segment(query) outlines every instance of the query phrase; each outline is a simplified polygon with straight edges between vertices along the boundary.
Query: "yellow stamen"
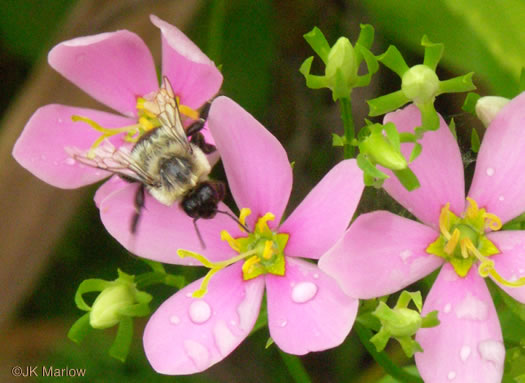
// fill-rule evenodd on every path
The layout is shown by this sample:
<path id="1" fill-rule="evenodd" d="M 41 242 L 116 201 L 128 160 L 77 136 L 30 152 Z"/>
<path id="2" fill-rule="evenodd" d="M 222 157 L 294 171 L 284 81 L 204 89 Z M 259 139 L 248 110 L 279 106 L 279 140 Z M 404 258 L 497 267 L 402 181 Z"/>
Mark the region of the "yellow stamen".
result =
<path id="1" fill-rule="evenodd" d="M 251 216 L 251 209 L 247 208 L 242 208 L 240 212 L 239 219 L 239 221 L 242 225 L 246 226 L 246 219 L 250 214 Z M 244 229 L 241 225 L 240 228 L 244 233 L 245 231 Z"/>
<path id="2" fill-rule="evenodd" d="M 450 224 L 449 215 L 449 211 L 450 203 L 447 203 L 442 209 L 440 214 L 439 221 L 439 227 L 441 232 L 447 241 L 451 239 L 451 235 L 448 229 Z"/>
<path id="3" fill-rule="evenodd" d="M 199 112 L 185 105 L 180 104 L 179 107 L 179 109 L 180 113 L 188 117 L 193 120 L 198 120 L 199 118 Z"/>
<path id="4" fill-rule="evenodd" d="M 479 213 L 479 208 L 477 202 L 473 199 L 469 197 L 466 198 L 469 203 L 469 206 L 466 211 L 466 218 L 473 219 L 477 217 Z"/>
<path id="5" fill-rule="evenodd" d="M 220 270 L 221 269 L 211 269 L 206 275 L 203 279 L 199 288 L 192 293 L 192 297 L 195 298 L 201 298 L 207 293 L 208 289 L 208 285 L 211 278 L 216 272 Z"/>
<path id="6" fill-rule="evenodd" d="M 452 236 L 451 237 L 449 233 L 449 238 L 447 243 L 445 247 L 444 248 L 445 253 L 449 255 L 451 255 L 455 249 L 457 245 L 460 238 L 460 230 L 456 228 L 453 232 Z"/>
<path id="7" fill-rule="evenodd" d="M 461 254 L 464 259 L 467 259 L 469 256 L 468 250 L 469 248 L 469 244 L 473 244 L 472 243 L 469 238 L 465 238 L 460 241 L 460 246 Z"/>
<path id="8" fill-rule="evenodd" d="M 494 214 L 485 212 L 482 217 L 486 220 L 486 224 L 491 230 L 496 231 L 501 229 L 502 225 L 502 223 L 498 216 Z"/>
<path id="9" fill-rule="evenodd" d="M 267 260 L 271 259 L 273 255 L 274 251 L 273 250 L 273 245 L 272 241 L 268 240 L 265 243 L 264 249 L 263 252 L 263 258 Z"/>
<path id="10" fill-rule="evenodd" d="M 226 241 L 227 241 L 231 248 L 237 252 L 240 252 L 240 247 L 238 243 L 226 230 L 222 230 L 220 234 L 221 236 L 221 240 Z"/>
<path id="11" fill-rule="evenodd" d="M 249 274 L 253 273 L 253 270 L 256 264 L 260 263 L 260 258 L 257 256 L 252 256 L 251 258 L 247 259 L 244 263 L 242 267 L 243 274 Z"/>
<path id="12" fill-rule="evenodd" d="M 274 214 L 268 212 L 256 222 L 255 230 L 261 233 L 267 234 L 271 234 L 271 232 L 268 226 L 267 222 L 270 221 L 274 220 L 275 218 Z"/>

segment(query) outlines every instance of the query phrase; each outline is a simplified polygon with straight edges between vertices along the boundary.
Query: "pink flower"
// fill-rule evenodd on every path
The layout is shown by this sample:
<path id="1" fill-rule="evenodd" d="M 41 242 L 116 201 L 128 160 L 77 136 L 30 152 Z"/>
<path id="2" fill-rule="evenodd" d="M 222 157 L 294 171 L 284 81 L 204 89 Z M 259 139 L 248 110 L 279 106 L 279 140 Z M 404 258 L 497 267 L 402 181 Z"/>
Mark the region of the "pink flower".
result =
<path id="1" fill-rule="evenodd" d="M 457 143 L 442 119 L 440 130 L 424 134 L 422 155 L 411 165 L 421 183 L 421 188 L 408 193 L 393 176 L 384 185 L 386 191 L 423 223 L 416 222 L 385 211 L 379 211 L 362 215 L 353 223 L 343 239 L 319 261 L 320 268 L 337 279 L 346 294 L 365 299 L 390 294 L 407 286 L 443 265 L 423 307 L 423 315 L 438 309 L 441 323 L 437 327 L 420 329 L 415 337 L 425 351 L 414 356 L 424 382 L 501 382 L 505 353 L 499 321 L 489 292 L 481 276 L 490 275 L 508 294 L 525 304 L 525 287 L 509 287 L 523 285 L 525 273 L 525 231 L 509 231 L 497 232 L 501 225 L 525 211 L 525 186 L 523 154 L 525 153 L 524 115 L 525 93 L 506 105 L 493 120 L 486 133 L 480 150 L 467 204 L 465 198 L 462 158 Z M 419 112 L 413 105 L 385 116 L 385 121 L 393 121 L 401 131 L 410 131 L 420 124 Z M 410 144 L 404 144 L 402 149 L 405 156 L 411 151 Z"/>
<path id="2" fill-rule="evenodd" d="M 156 210 L 147 219 L 158 219 L 158 227 L 177 238 L 179 248 L 200 253 L 217 266 L 202 299 L 191 296 L 204 287 L 207 279 L 203 278 L 190 284 L 163 303 L 147 324 L 144 335 L 144 347 L 148 359 L 155 370 L 165 374 L 190 374 L 205 370 L 231 353 L 250 332 L 257 318 L 265 287 L 268 305 L 268 320 L 271 337 L 280 348 L 288 353 L 299 354 L 327 349 L 339 345 L 349 333 L 356 315 L 358 302 L 344 294 L 333 279 L 318 269 L 316 265 L 298 258 L 319 259 L 343 234 L 354 212 L 363 189 L 362 176 L 354 160 L 342 161 L 330 171 L 286 220 L 279 225 L 291 191 L 292 181 L 292 168 L 283 147 L 260 123 L 233 101 L 225 97 L 219 97 L 213 102 L 209 115 L 209 127 L 222 158 L 232 195 L 241 210 L 241 219 L 251 232 L 242 231 L 234 221 L 219 214 L 214 219 L 203 221 L 200 227 L 207 248 L 202 250 L 191 225 L 180 225 L 183 213 L 172 209 L 169 216 Z M 110 198 L 106 198 L 101 205 L 104 219 L 117 225 L 122 207 L 114 206 Z M 176 253 L 170 249 L 160 259 L 165 262 L 178 263 Z M 148 241 L 152 247 L 158 234 L 151 231 Z"/>
<path id="3" fill-rule="evenodd" d="M 20 164 L 45 182 L 61 188 L 76 188 L 93 183 L 108 177 L 110 173 L 78 163 L 68 155 L 65 148 L 72 147 L 88 151 L 102 134 L 87 123 L 80 121 L 74 122 L 71 116 L 80 116 L 108 129 L 137 126 L 140 115 L 138 108 L 140 99 L 158 90 L 159 86 L 154 61 L 145 43 L 135 34 L 126 30 L 76 38 L 60 43 L 51 50 L 48 56 L 49 64 L 62 75 L 96 99 L 119 113 L 115 114 L 96 110 L 56 104 L 47 105 L 37 110 L 26 125 L 13 150 L 13 155 Z M 160 29 L 162 37 L 162 75 L 168 78 L 182 106 L 181 112 L 189 113 L 200 107 L 217 93 L 222 83 L 222 75 L 209 58 L 178 29 L 151 14 L 151 22 Z M 102 186 L 115 192 L 131 186 L 116 176 Z M 108 138 L 116 147 L 133 145 L 124 138 L 127 133 L 119 133 Z M 148 194 L 146 198 L 146 209 L 155 200 Z M 133 198 L 123 194 L 126 203 L 133 206 Z M 141 230 L 145 230 L 146 223 L 141 222 Z M 123 219 L 126 223 L 129 231 L 129 220 Z M 206 139 L 210 134 L 204 132 Z"/>

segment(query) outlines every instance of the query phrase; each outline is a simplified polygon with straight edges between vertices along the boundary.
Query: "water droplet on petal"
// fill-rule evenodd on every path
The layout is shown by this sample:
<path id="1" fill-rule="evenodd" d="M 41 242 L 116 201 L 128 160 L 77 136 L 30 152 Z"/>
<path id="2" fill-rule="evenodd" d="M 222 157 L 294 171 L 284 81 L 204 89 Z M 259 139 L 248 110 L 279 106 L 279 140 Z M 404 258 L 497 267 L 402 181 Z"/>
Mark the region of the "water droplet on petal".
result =
<path id="1" fill-rule="evenodd" d="M 76 164 L 76 160 L 74 158 L 70 157 L 69 157 L 65 159 L 64 162 L 67 165 L 72 166 Z"/>
<path id="2" fill-rule="evenodd" d="M 282 320 L 280 321 L 279 322 L 279 326 L 281 327 L 285 327 L 287 324 L 287 320 Z"/>
<path id="3" fill-rule="evenodd" d="M 480 354 L 483 359 L 492 363 L 496 366 L 502 367 L 504 362 L 505 356 L 505 348 L 501 341 L 491 340 L 486 340 L 480 342 L 477 347 Z"/>
<path id="4" fill-rule="evenodd" d="M 60 123 L 64 122 L 63 121 L 63 119 L 59 117 L 58 119 L 57 117 L 57 122 Z"/>
<path id="5" fill-rule="evenodd" d="M 186 352 L 188 356 L 193 362 L 198 370 L 202 370 L 209 366 L 209 352 L 207 348 L 203 345 L 195 341 L 191 340 L 185 340 L 183 344 Z"/>
<path id="6" fill-rule="evenodd" d="M 488 314 L 488 307 L 486 303 L 474 296 L 469 292 L 465 298 L 455 307 L 455 311 L 456 315 L 459 319 L 464 319 L 477 320 L 481 321 L 486 319 Z"/>
<path id="7" fill-rule="evenodd" d="M 180 323 L 180 318 L 176 315 L 174 315 L 169 318 L 170 323 L 174 324 L 176 325 Z"/>
<path id="8" fill-rule="evenodd" d="M 40 157 L 40 159 L 44 161 L 47 160 L 47 159 L 46 155 L 42 154 Z"/>
<path id="9" fill-rule="evenodd" d="M 469 346 L 465 345 L 461 347 L 460 353 L 460 357 L 463 362 L 464 362 L 467 360 L 471 353 L 471 349 Z"/>
<path id="10" fill-rule="evenodd" d="M 224 321 L 218 321 L 213 330 L 215 342 L 219 350 L 220 354 L 224 356 L 228 354 L 233 349 L 234 349 L 237 342 L 237 339 L 230 330 L 227 325 Z"/>
<path id="11" fill-rule="evenodd" d="M 200 324 L 206 322 L 211 316 L 211 308 L 208 303 L 203 300 L 196 300 L 191 303 L 189 310 L 189 315 L 191 320 L 195 323 Z"/>
<path id="12" fill-rule="evenodd" d="M 451 304 L 449 303 L 447 303 L 444 307 L 443 311 L 446 313 L 449 313 L 451 310 Z"/>
<path id="13" fill-rule="evenodd" d="M 239 317 L 239 328 L 244 331 L 249 331 L 253 325 L 252 319 L 254 315 L 254 311 L 259 304 L 260 300 L 259 296 L 260 290 L 257 284 L 253 283 L 245 283 L 245 295 L 243 300 L 238 306 L 236 311 Z"/>
<path id="14" fill-rule="evenodd" d="M 493 176 L 495 172 L 495 170 L 494 169 L 489 167 L 489 168 L 486 169 L 486 174 L 489 176 Z"/>
<path id="15" fill-rule="evenodd" d="M 413 255 L 412 251 L 408 249 L 407 250 L 403 250 L 399 255 L 401 259 L 402 259 L 405 264 L 406 262 L 406 260 Z"/>
<path id="16" fill-rule="evenodd" d="M 313 276 L 314 279 L 319 279 L 319 274 L 318 273 L 314 273 Z"/>
<path id="17" fill-rule="evenodd" d="M 311 282 L 299 282 L 292 290 L 292 300 L 296 303 L 303 303 L 307 302 L 313 298 L 316 294 L 318 290 L 317 285 Z"/>
<path id="18" fill-rule="evenodd" d="M 456 377 L 456 372 L 454 371 L 450 371 L 447 376 L 448 379 L 450 380 L 454 380 Z"/>
<path id="19" fill-rule="evenodd" d="M 53 164 L 56 166 L 60 165 L 59 164 L 59 162 L 55 160 L 54 162 L 53 160 Z"/>
<path id="20" fill-rule="evenodd" d="M 189 292 L 185 294 L 186 297 L 191 298 L 192 298 L 192 292 Z"/>
<path id="21" fill-rule="evenodd" d="M 500 201 L 504 201 L 504 199 L 505 199 L 503 195 L 499 196 L 498 200 Z"/>

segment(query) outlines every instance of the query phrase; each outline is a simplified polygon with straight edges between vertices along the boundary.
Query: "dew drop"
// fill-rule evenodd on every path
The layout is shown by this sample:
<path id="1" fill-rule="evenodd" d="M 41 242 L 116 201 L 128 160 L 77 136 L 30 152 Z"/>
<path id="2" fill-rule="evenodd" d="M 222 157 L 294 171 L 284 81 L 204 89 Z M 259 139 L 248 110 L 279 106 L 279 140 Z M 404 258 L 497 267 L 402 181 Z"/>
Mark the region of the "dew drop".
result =
<path id="1" fill-rule="evenodd" d="M 189 292 L 185 294 L 186 297 L 191 298 L 192 298 L 192 292 Z"/>
<path id="2" fill-rule="evenodd" d="M 451 310 L 451 304 L 449 303 L 447 303 L 444 307 L 443 311 L 446 313 L 449 313 Z"/>
<path id="3" fill-rule="evenodd" d="M 47 159 L 46 155 L 42 154 L 40 157 L 40 159 L 44 161 L 47 160 Z"/>
<path id="4" fill-rule="evenodd" d="M 305 303 L 311 300 L 316 294 L 318 290 L 317 285 L 311 282 L 299 282 L 292 290 L 292 300 L 296 303 Z"/>
<path id="5" fill-rule="evenodd" d="M 63 119 L 59 117 L 58 119 L 57 117 L 57 123 L 62 123 L 63 121 Z"/>
<path id="6" fill-rule="evenodd" d="M 211 308 L 208 303 L 203 300 L 194 300 L 190 306 L 189 311 L 189 315 L 191 320 L 195 323 L 200 324 L 206 322 L 210 318 L 211 314 Z"/>
<path id="7" fill-rule="evenodd" d="M 235 346 L 237 342 L 237 339 L 232 333 L 225 322 L 221 320 L 214 327 L 213 331 L 215 342 L 219 350 L 220 354 L 224 356 L 228 354 Z"/>
<path id="8" fill-rule="evenodd" d="M 79 64 L 84 62 L 84 61 L 86 57 L 87 56 L 83 53 L 79 54 L 75 57 L 75 59 Z"/>
<path id="9" fill-rule="evenodd" d="M 319 274 L 318 273 L 314 273 L 313 276 L 314 279 L 319 279 Z"/>
<path id="10" fill-rule="evenodd" d="M 401 259 L 402 259 L 405 264 L 406 262 L 406 260 L 413 255 L 412 251 L 407 249 L 408 250 L 403 250 L 399 255 Z"/>
<path id="11" fill-rule="evenodd" d="M 69 157 L 67 158 L 66 158 L 64 162 L 66 162 L 64 163 L 71 166 L 76 164 L 76 160 L 74 158 L 70 157 Z"/>
<path id="12" fill-rule="evenodd" d="M 505 348 L 501 341 L 490 340 L 481 341 L 478 345 L 478 350 L 480 354 L 483 359 L 490 362 L 499 367 L 503 366 L 504 361 L 505 357 Z"/>
<path id="13" fill-rule="evenodd" d="M 252 319 L 257 306 L 259 305 L 260 300 L 257 298 L 261 292 L 257 284 L 253 283 L 244 284 L 245 288 L 245 295 L 243 301 L 241 301 L 236 310 L 239 317 L 239 328 L 244 331 L 250 331 L 253 324 Z"/>
<path id="14" fill-rule="evenodd" d="M 55 160 L 54 162 L 53 160 L 53 164 L 56 166 L 60 165 L 59 164 L 59 162 Z"/>
<path id="15" fill-rule="evenodd" d="M 499 196 L 498 200 L 500 201 L 504 201 L 504 199 L 505 199 L 503 195 Z"/>
<path id="16" fill-rule="evenodd" d="M 183 344 L 186 352 L 188 356 L 193 362 L 198 370 L 202 370 L 209 366 L 209 352 L 207 348 L 202 344 L 192 340 L 185 340 Z"/>
<path id="17" fill-rule="evenodd" d="M 175 325 L 179 324 L 180 322 L 180 318 L 176 315 L 174 315 L 169 318 L 170 323 L 174 324 Z"/>
<path id="18" fill-rule="evenodd" d="M 471 349 L 469 346 L 465 345 L 460 349 L 460 357 L 463 362 L 465 362 L 469 357 L 471 353 Z"/>
<path id="19" fill-rule="evenodd" d="M 495 170 L 494 169 L 489 167 L 489 168 L 486 169 L 486 174 L 489 176 L 493 176 L 495 172 Z"/>
<path id="20" fill-rule="evenodd" d="M 488 313 L 488 309 L 487 304 L 474 296 L 469 292 L 466 297 L 455 307 L 455 311 L 456 315 L 459 319 L 484 320 L 487 318 Z"/>
<path id="21" fill-rule="evenodd" d="M 450 380 L 454 380 L 456 377 L 456 372 L 454 371 L 450 371 L 447 376 L 448 379 Z"/>
<path id="22" fill-rule="evenodd" d="M 279 326 L 281 327 L 285 327 L 287 324 L 287 320 L 282 320 L 279 322 Z"/>

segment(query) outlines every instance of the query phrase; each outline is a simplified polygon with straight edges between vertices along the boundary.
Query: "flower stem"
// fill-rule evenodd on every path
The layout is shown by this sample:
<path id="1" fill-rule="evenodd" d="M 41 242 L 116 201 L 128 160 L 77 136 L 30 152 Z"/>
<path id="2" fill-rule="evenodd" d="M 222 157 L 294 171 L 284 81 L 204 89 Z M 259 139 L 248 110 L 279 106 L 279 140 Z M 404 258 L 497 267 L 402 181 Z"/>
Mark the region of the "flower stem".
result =
<path id="1" fill-rule="evenodd" d="M 355 137 L 355 127 L 353 118 L 352 113 L 351 101 L 349 97 L 347 98 L 340 98 L 339 101 L 341 117 L 342 121 L 343 121 L 345 141 L 343 151 L 344 149 L 344 158 L 346 159 L 355 158 L 354 148 L 352 145 L 352 141 Z"/>
<path id="2" fill-rule="evenodd" d="M 291 376 L 296 383 L 312 383 L 311 379 L 308 374 L 301 361 L 297 356 L 288 354 L 280 350 L 279 349 L 279 353 Z"/>
<path id="3" fill-rule="evenodd" d="M 375 347 L 369 340 L 373 334 L 370 330 L 359 323 L 355 322 L 354 328 L 358 335 L 361 342 L 374 359 L 389 375 L 398 380 L 405 383 L 424 383 L 422 379 L 411 374 L 405 371 L 394 363 L 384 352 L 377 352 Z"/>
<path id="4" fill-rule="evenodd" d="M 209 30 L 208 39 L 207 54 L 218 66 L 221 62 L 221 56 L 223 43 L 224 29 L 224 23 L 226 11 L 226 2 L 223 0 L 213 0 L 211 6 L 212 8 L 209 23 Z"/>

